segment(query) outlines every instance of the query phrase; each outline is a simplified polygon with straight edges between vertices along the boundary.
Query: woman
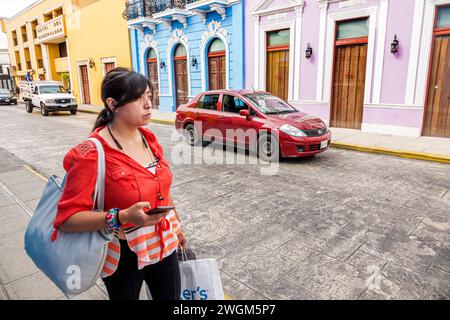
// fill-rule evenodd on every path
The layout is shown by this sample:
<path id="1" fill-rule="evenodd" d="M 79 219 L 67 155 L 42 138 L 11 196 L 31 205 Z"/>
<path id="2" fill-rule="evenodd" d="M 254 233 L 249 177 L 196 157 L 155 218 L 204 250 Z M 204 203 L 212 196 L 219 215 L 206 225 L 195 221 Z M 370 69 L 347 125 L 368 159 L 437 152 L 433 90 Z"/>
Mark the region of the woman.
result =
<path id="1" fill-rule="evenodd" d="M 152 86 L 149 80 L 138 73 L 122 68 L 116 68 L 107 73 L 102 83 L 101 92 L 105 108 L 98 117 L 91 137 L 95 137 L 102 143 L 105 153 L 106 168 L 105 185 L 105 209 L 109 212 L 92 212 L 93 201 L 97 172 L 97 153 L 94 143 L 86 141 L 71 149 L 65 157 L 64 166 L 67 172 L 66 184 L 59 202 L 54 228 L 66 232 L 85 232 L 105 229 L 115 233 L 113 240 L 109 245 L 107 257 L 101 275 L 111 300 L 122 299 L 138 300 L 143 281 L 146 281 L 154 300 L 177 300 L 180 295 L 180 274 L 176 253 L 177 246 L 186 247 L 187 241 L 180 227 L 180 220 L 175 210 L 155 215 L 149 215 L 144 213 L 151 208 L 174 205 L 170 192 L 172 177 L 168 162 L 163 156 L 163 151 L 154 134 L 144 127 L 149 123 L 151 116 Z"/>

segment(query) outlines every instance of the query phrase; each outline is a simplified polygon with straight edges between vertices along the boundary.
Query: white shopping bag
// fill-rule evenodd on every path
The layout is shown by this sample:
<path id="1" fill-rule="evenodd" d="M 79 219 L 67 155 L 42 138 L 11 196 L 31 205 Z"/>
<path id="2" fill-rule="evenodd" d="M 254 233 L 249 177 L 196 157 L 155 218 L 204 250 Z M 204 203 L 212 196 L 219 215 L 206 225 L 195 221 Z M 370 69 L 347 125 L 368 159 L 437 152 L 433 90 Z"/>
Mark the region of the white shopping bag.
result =
<path id="1" fill-rule="evenodd" d="M 198 260 L 179 261 L 181 280 L 181 293 L 180 300 L 224 300 L 224 294 L 219 270 L 215 259 L 202 259 Z M 150 301 L 152 298 L 149 288 L 146 285 L 146 291 L 147 297 Z"/>
<path id="2" fill-rule="evenodd" d="M 215 259 L 202 259 L 198 260 L 179 261 L 181 279 L 181 300 L 224 300 L 224 294 L 219 270 Z"/>

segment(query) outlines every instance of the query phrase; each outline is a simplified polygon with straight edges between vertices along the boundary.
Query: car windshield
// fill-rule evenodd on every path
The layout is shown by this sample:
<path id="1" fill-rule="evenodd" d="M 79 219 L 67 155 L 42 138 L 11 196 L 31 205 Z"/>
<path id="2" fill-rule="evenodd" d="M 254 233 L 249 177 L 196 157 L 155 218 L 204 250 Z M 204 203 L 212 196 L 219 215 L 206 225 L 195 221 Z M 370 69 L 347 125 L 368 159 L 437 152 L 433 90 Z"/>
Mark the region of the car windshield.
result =
<path id="1" fill-rule="evenodd" d="M 57 85 L 53 86 L 40 86 L 40 93 L 43 94 L 61 93 L 66 93 L 66 92 L 65 88 L 61 86 L 56 86 Z"/>
<path id="2" fill-rule="evenodd" d="M 10 95 L 10 91 L 7 89 L 0 89 L 0 94 L 3 95 Z"/>
<path id="3" fill-rule="evenodd" d="M 250 100 L 257 109 L 264 114 L 282 114 L 298 112 L 295 108 L 291 106 L 278 97 L 269 94 L 263 93 L 254 93 L 245 95 L 246 98 Z"/>

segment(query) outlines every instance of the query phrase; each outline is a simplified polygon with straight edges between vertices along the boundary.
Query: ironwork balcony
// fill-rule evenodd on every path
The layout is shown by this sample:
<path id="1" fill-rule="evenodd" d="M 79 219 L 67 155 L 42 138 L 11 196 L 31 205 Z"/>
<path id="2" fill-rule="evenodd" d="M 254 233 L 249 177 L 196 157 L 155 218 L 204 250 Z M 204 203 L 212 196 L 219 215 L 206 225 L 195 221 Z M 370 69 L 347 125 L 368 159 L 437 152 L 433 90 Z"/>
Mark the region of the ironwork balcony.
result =
<path id="1" fill-rule="evenodd" d="M 123 18 L 127 20 L 132 20 L 143 17 L 150 17 L 154 14 L 162 12 L 167 10 L 174 9 L 184 9 L 186 5 L 200 0 L 137 0 L 137 1 L 126 3 L 126 8 L 123 14 Z"/>
<path id="2" fill-rule="evenodd" d="M 155 12 L 155 1 L 149 0 L 151 1 L 143 0 L 137 0 L 137 1 L 126 3 L 126 8 L 122 15 L 124 19 L 129 20 L 133 20 L 142 17 L 151 17 Z"/>
<path id="3" fill-rule="evenodd" d="M 154 3 L 155 1 L 156 12 L 162 12 L 170 9 L 181 8 L 179 9 L 184 9 L 187 2 L 187 0 L 155 0 Z"/>

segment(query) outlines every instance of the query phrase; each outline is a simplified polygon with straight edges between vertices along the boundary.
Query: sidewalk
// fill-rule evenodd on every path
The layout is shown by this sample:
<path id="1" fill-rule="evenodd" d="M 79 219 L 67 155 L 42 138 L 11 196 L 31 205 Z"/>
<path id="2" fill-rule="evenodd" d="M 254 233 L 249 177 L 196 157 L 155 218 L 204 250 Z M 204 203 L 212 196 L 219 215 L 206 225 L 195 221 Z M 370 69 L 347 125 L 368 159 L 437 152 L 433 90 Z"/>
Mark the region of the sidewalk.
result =
<path id="1" fill-rule="evenodd" d="M 47 180 L 14 156 L 0 148 L 0 185 L 0 300 L 66 300 L 65 296 L 34 264 L 24 250 L 24 233 L 34 210 L 38 203 Z M 96 286 L 81 295 L 77 296 L 73 300 L 108 300 L 107 291 L 100 279 Z M 141 295 L 141 300 L 146 296 Z"/>
<path id="2" fill-rule="evenodd" d="M 331 128 L 333 135 L 331 147 L 366 152 L 383 154 L 400 157 L 437 162 L 450 164 L 450 139 L 446 138 L 422 137 L 408 137 L 384 134 L 368 133 L 358 130 L 338 128 Z M 175 112 L 163 112 L 156 110 L 152 110 L 152 122 L 173 125 L 175 120 Z M 98 113 L 101 111 L 102 107 L 87 105 L 80 105 L 79 112 Z"/>

